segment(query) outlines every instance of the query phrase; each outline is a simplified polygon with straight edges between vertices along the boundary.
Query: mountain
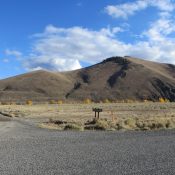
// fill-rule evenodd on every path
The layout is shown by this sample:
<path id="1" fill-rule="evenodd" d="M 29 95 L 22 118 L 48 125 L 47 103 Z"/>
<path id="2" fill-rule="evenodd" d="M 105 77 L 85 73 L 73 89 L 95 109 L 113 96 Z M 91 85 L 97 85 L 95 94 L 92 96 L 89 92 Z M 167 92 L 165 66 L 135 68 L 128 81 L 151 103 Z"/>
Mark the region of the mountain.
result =
<path id="1" fill-rule="evenodd" d="M 92 66 L 73 71 L 63 72 L 51 72 L 42 70 L 36 71 L 13 77 L 2 80 L 0 80 L 0 101 L 24 101 L 30 99 L 34 101 L 45 101 L 53 99 L 54 100 L 59 99 L 76 101 L 83 100 L 87 98 L 97 101 L 106 99 L 115 100 L 126 100 L 124 99 L 141 100 L 147 99 L 150 100 L 157 100 L 161 97 L 168 99 L 171 101 L 175 101 L 175 65 L 169 64 L 158 63 L 126 56 L 124 57 L 112 57 Z"/>

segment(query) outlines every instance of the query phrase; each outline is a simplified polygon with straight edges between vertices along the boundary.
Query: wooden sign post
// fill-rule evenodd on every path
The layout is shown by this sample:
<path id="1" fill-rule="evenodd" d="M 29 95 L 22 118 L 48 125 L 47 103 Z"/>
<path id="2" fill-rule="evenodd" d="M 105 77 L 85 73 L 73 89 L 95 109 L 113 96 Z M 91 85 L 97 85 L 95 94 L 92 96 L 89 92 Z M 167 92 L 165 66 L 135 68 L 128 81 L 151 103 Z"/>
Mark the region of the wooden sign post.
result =
<path id="1" fill-rule="evenodd" d="M 95 112 L 95 118 L 98 118 L 99 120 L 99 113 L 103 111 L 102 110 L 101 108 L 93 108 L 92 110 Z M 98 113 L 98 117 L 96 114 L 96 113 Z"/>

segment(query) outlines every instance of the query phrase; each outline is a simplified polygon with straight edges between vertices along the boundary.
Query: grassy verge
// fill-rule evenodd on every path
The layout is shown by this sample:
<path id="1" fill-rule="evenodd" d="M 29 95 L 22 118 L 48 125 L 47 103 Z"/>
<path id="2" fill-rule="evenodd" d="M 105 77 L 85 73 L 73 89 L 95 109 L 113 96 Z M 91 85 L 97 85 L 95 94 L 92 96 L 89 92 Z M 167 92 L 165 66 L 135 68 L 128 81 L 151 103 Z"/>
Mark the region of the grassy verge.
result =
<path id="1" fill-rule="evenodd" d="M 175 118 L 173 117 L 162 118 L 158 117 L 154 117 L 154 118 L 145 119 L 131 118 L 122 119 L 113 121 L 108 119 L 93 119 L 83 123 L 77 122 L 73 122 L 57 120 L 51 120 L 48 122 L 42 123 L 40 127 L 52 129 L 65 130 L 75 130 L 79 131 L 90 130 L 99 130 L 108 131 L 127 130 L 151 130 L 170 129 L 175 129 Z"/>

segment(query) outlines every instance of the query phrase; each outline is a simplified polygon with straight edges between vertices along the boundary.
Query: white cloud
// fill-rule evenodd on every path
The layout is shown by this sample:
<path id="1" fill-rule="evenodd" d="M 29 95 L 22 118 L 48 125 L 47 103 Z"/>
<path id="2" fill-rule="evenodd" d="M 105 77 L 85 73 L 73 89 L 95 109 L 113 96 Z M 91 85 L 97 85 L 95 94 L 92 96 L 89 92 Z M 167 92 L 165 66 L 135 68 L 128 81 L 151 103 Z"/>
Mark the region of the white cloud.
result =
<path id="1" fill-rule="evenodd" d="M 22 53 L 16 50 L 14 50 L 6 49 L 5 52 L 6 55 L 9 56 L 13 56 L 18 57 L 22 56 Z"/>
<path id="2" fill-rule="evenodd" d="M 110 5 L 105 8 L 105 11 L 111 16 L 115 18 L 122 18 L 126 19 L 130 16 L 141 10 L 143 10 L 149 7 L 154 7 L 158 9 L 158 11 L 160 18 L 155 21 L 151 23 L 150 28 L 144 30 L 143 32 L 142 30 L 140 35 L 142 40 L 135 42 L 135 44 L 130 44 L 130 45 L 129 49 L 126 49 L 126 54 L 142 58 L 146 58 L 150 60 L 153 60 L 163 62 L 167 62 L 175 64 L 175 53 L 174 49 L 175 45 L 175 39 L 171 37 L 175 32 L 175 23 L 172 17 L 172 12 L 175 8 L 175 3 L 171 0 L 137 0 L 137 1 L 116 5 Z"/>
<path id="3" fill-rule="evenodd" d="M 117 39 L 117 35 L 120 30 L 119 28 L 103 28 L 98 31 L 80 27 L 64 28 L 59 28 L 50 25 L 46 27 L 45 32 L 35 35 L 35 41 L 33 44 L 33 49 L 30 55 L 25 59 L 24 64 L 25 68 L 32 70 L 45 69 L 57 71 L 61 71 L 72 70 L 76 69 L 81 68 L 80 61 L 92 64 L 102 61 L 102 59 L 117 55 L 121 56 L 130 55 L 130 56 L 144 58 L 150 60 L 163 62 L 167 62 L 175 64 L 175 50 L 174 52 L 175 44 L 175 40 L 168 38 L 168 35 L 175 31 L 173 22 L 169 19 L 160 19 L 151 24 L 151 28 L 143 33 L 145 40 L 137 42 L 133 44 L 123 42 Z"/>
<path id="4" fill-rule="evenodd" d="M 105 7 L 105 11 L 111 16 L 115 18 L 122 18 L 126 19 L 130 16 L 135 14 L 135 12 L 146 9 L 146 8 L 151 7 L 155 7 L 159 10 L 166 13 L 167 14 L 172 11 L 173 11 L 175 7 L 174 3 L 170 0 L 136 0 L 138 1 L 123 3 L 125 4 L 113 5 L 107 5 L 109 6 Z"/>
<path id="5" fill-rule="evenodd" d="M 132 15 L 137 11 L 147 8 L 148 4 L 146 1 L 137 1 L 133 3 L 127 3 L 114 6 L 115 5 L 110 5 L 105 8 L 106 12 L 110 15 L 117 18 L 119 17 L 126 18 L 131 15 Z"/>
<path id="6" fill-rule="evenodd" d="M 175 32 L 175 25 L 174 21 L 169 18 L 161 18 L 156 21 L 152 23 L 150 29 L 146 30 L 148 31 L 143 32 L 144 36 L 145 34 L 151 42 L 159 42 L 161 41 L 166 42 L 166 40 L 170 40 L 166 37 L 170 34 L 174 32 Z"/>
<path id="7" fill-rule="evenodd" d="M 146 36 L 145 41 L 139 42 L 135 45 L 135 49 L 133 49 L 133 54 L 140 57 L 144 57 L 150 60 L 152 60 L 169 63 L 175 64 L 175 50 L 174 52 L 175 44 L 175 40 L 171 35 L 175 33 L 175 22 L 170 18 L 172 17 L 168 16 L 165 19 L 165 16 L 164 16 L 159 19 L 151 23 L 151 24 L 150 28 L 142 33 L 142 36 Z"/>
<path id="8" fill-rule="evenodd" d="M 175 3 L 174 5 L 173 0 L 148 0 L 148 3 L 150 3 L 150 6 L 157 7 L 159 10 L 164 11 L 170 12 L 174 10 L 175 6 Z"/>
<path id="9" fill-rule="evenodd" d="M 45 31 L 42 33 L 34 35 L 35 39 L 33 46 L 32 52 L 25 61 L 24 64 L 25 67 L 31 70 L 39 69 L 43 68 L 46 69 L 59 71 L 72 70 L 76 69 L 81 68 L 80 62 L 85 61 L 91 63 L 95 63 L 103 58 L 109 57 L 109 56 L 118 54 L 123 55 L 125 50 L 128 46 L 119 41 L 114 39 L 115 34 L 122 31 L 122 29 L 118 27 L 112 28 L 113 29 L 107 28 L 103 28 L 99 31 L 95 31 L 80 27 L 64 28 L 58 28 L 54 26 L 50 25 L 45 28 Z"/>

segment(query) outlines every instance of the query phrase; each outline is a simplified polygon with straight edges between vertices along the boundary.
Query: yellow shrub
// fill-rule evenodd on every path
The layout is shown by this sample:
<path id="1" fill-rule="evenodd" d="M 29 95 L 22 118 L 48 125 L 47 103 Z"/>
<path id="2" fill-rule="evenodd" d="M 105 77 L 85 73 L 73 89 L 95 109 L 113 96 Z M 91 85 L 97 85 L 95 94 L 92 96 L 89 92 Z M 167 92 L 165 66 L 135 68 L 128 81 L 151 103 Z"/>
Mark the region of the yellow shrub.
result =
<path id="1" fill-rule="evenodd" d="M 159 102 L 164 103 L 165 101 L 165 99 L 161 97 L 160 99 L 159 97 Z"/>
<path id="2" fill-rule="evenodd" d="M 85 99 L 84 102 L 85 104 L 89 104 L 92 103 L 91 99 Z"/>
<path id="3" fill-rule="evenodd" d="M 32 105 L 34 103 L 30 100 L 27 100 L 26 103 L 28 105 Z"/>
<path id="4" fill-rule="evenodd" d="M 165 102 L 169 102 L 169 99 L 164 98 L 160 97 L 162 98 L 159 98 L 159 102 L 164 103 Z"/>
<path id="5" fill-rule="evenodd" d="M 58 104 L 63 104 L 63 101 L 62 100 L 58 100 Z"/>

